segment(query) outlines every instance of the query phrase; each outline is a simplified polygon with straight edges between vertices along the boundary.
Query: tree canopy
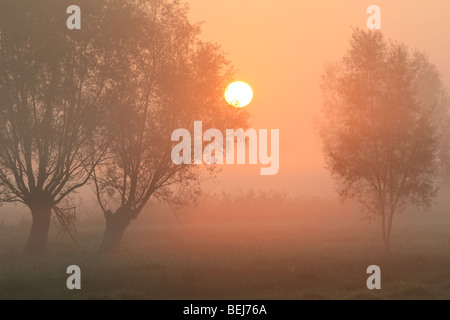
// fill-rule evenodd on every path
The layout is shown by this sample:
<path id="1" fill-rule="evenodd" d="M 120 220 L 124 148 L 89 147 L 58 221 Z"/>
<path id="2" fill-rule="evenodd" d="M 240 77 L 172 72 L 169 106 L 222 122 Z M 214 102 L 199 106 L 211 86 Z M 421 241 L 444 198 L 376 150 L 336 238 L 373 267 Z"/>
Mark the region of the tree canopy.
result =
<path id="1" fill-rule="evenodd" d="M 411 50 L 401 43 L 385 40 L 380 31 L 363 31 L 356 29 L 353 34 L 348 52 L 341 61 L 329 65 L 323 77 L 324 106 L 319 124 L 319 132 L 323 142 L 323 150 L 327 166 L 336 181 L 341 196 L 355 198 L 371 213 L 380 218 L 386 251 L 390 251 L 390 238 L 394 215 L 411 204 L 427 207 L 436 192 L 436 174 L 439 168 L 439 160 L 443 145 L 443 124 L 448 118 L 447 114 L 448 102 L 439 74 L 434 66 L 423 53 Z"/>
<path id="2" fill-rule="evenodd" d="M 140 213 L 151 197 L 174 204 L 176 194 L 189 188 L 192 198 L 195 193 L 201 173 L 199 166 L 177 165 L 172 162 L 171 153 L 174 144 L 171 140 L 172 131 L 179 128 L 193 128 L 194 121 L 202 121 L 204 127 L 221 129 L 247 126 L 247 112 L 226 105 L 223 96 L 224 91 L 232 76 L 232 68 L 219 46 L 199 39 L 200 26 L 189 22 L 187 15 L 188 8 L 177 1 L 152 0 L 115 3 L 109 10 L 114 25 L 126 25 L 128 30 L 122 31 L 120 41 L 115 33 L 111 33 L 110 62 L 110 84 L 106 90 L 108 108 L 105 114 L 106 122 L 104 139 L 110 143 L 105 160 L 95 169 L 94 184 L 99 203 L 105 213 L 107 228 L 101 251 L 106 252 L 116 250 L 125 229 Z"/>
<path id="3" fill-rule="evenodd" d="M 43 2 L 20 0 L 18 1 L 0 1 L 0 202 L 20 202 L 32 209 L 33 225 L 27 245 L 27 250 L 31 252 L 42 251 L 45 247 L 50 219 L 50 211 L 68 197 L 73 191 L 86 184 L 95 165 L 101 157 L 102 152 L 97 127 L 101 119 L 102 95 L 105 91 L 105 64 L 104 51 L 99 46 L 92 31 L 87 25 L 85 33 L 69 32 L 65 26 L 67 2 L 58 0 Z M 84 3 L 93 10 L 87 16 L 98 14 L 102 8 Z"/>

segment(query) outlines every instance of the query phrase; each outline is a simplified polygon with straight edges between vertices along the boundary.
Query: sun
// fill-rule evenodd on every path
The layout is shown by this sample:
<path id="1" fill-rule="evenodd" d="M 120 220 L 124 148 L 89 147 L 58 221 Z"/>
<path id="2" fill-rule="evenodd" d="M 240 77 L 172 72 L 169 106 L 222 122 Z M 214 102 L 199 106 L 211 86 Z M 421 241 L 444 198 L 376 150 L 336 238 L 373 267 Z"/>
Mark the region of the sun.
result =
<path id="1" fill-rule="evenodd" d="M 252 101 L 253 97 L 253 92 L 251 88 L 247 83 L 241 81 L 237 81 L 230 84 L 227 88 L 225 92 L 225 98 L 228 103 L 233 106 L 238 108 L 242 108 L 248 105 Z"/>

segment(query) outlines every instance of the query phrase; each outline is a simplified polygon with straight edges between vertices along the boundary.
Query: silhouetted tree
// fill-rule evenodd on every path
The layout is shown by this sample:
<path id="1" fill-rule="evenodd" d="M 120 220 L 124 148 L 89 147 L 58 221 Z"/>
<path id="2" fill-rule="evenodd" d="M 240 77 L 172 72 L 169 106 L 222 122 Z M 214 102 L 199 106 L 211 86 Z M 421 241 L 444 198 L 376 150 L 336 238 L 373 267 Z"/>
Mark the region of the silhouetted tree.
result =
<path id="1" fill-rule="evenodd" d="M 0 202 L 19 202 L 29 206 L 32 216 L 32 225 L 25 251 L 32 253 L 42 252 L 46 246 L 52 209 L 56 207 L 77 189 L 87 182 L 95 164 L 101 156 L 100 143 L 96 142 L 96 129 L 100 118 L 99 108 L 101 97 L 105 84 L 102 69 L 106 62 L 94 44 L 93 37 L 95 33 L 84 23 L 84 31 L 69 31 L 66 27 L 66 8 L 70 4 L 66 1 L 31 1 L 23 0 L 11 1 L 1 0 L 0 5 Z M 82 1 L 86 10 L 84 17 L 89 20 L 92 13 L 101 10 L 101 5 L 95 8 L 87 1 Z M 64 220 L 63 211 L 58 210 L 59 218 Z"/>
<path id="2" fill-rule="evenodd" d="M 447 99 L 438 73 L 435 68 L 422 53 L 409 51 L 403 44 L 384 40 L 381 32 L 355 30 L 350 42 L 350 48 L 342 61 L 329 65 L 323 77 L 324 106 L 318 130 L 323 141 L 323 150 L 327 166 L 336 181 L 341 196 L 357 199 L 368 211 L 380 219 L 385 250 L 389 253 L 391 249 L 391 233 L 395 214 L 412 205 L 427 207 L 436 192 L 436 175 L 439 165 L 443 143 L 442 134 L 442 123 L 447 119 Z"/>
<path id="3" fill-rule="evenodd" d="M 189 198 L 194 196 L 201 173 L 198 165 L 174 165 L 171 159 L 171 153 L 174 143 L 170 141 L 173 130 L 180 128 L 192 129 L 195 120 L 202 120 L 204 128 L 233 128 L 246 126 L 246 112 L 229 106 L 224 102 L 223 93 L 231 74 L 230 66 L 218 46 L 198 40 L 199 26 L 190 23 L 187 18 L 187 7 L 181 6 L 178 1 L 153 0 L 147 1 L 117 2 L 109 8 L 109 14 L 117 20 L 112 26 L 126 26 L 126 30 L 121 30 L 121 41 L 115 41 L 110 53 L 115 61 L 110 65 L 114 71 L 111 75 L 112 85 L 107 88 L 108 106 L 105 140 L 111 142 L 106 159 L 95 170 L 94 183 L 99 203 L 105 215 L 106 229 L 100 249 L 101 254 L 118 250 L 124 232 L 132 220 L 136 219 L 151 198 L 176 204 L 174 195 L 187 190 L 191 192 Z M 117 39 L 117 33 L 111 32 L 112 39 Z"/>

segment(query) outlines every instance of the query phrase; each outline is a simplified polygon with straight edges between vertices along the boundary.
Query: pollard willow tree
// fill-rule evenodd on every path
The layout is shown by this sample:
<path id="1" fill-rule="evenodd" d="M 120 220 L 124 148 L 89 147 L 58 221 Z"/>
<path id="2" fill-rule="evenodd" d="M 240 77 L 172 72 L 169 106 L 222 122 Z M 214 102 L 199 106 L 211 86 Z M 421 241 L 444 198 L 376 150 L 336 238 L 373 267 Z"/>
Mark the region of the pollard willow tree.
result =
<path id="1" fill-rule="evenodd" d="M 108 109 L 106 115 L 107 123 L 104 138 L 110 145 L 104 161 L 96 168 L 93 181 L 98 201 L 105 215 L 106 227 L 100 250 L 102 254 L 116 251 L 119 247 L 124 233 L 130 222 L 136 219 L 151 198 L 174 205 L 183 203 L 177 195 L 183 193 L 193 197 L 203 173 L 199 166 L 173 163 L 171 157 L 172 148 L 174 144 L 171 140 L 172 132 L 179 128 L 192 128 L 195 120 L 202 121 L 204 128 L 245 128 L 247 124 L 247 113 L 226 104 L 223 97 L 224 90 L 231 78 L 231 67 L 218 46 L 198 40 L 199 25 L 191 24 L 187 17 L 187 7 L 180 5 L 178 1 L 154 0 L 121 2 L 109 7 L 109 13 L 117 22 L 111 25 L 127 27 L 120 30 L 120 41 L 115 41 L 110 53 L 114 60 L 111 64 L 111 85 L 107 87 Z M 111 32 L 111 38 L 117 38 L 117 32 Z"/>
<path id="2" fill-rule="evenodd" d="M 44 251 L 47 241 L 52 211 L 60 206 L 75 191 L 87 182 L 96 163 L 101 157 L 102 144 L 97 141 L 97 126 L 101 119 L 100 102 L 105 84 L 102 70 L 105 60 L 101 58 L 101 50 L 96 49 L 89 24 L 85 24 L 83 31 L 77 32 L 66 30 L 66 1 L 17 1 L 0 1 L 0 202 L 19 202 L 29 207 L 32 217 L 32 225 L 25 250 L 30 253 L 38 253 Z M 85 18 L 95 20 L 90 13 L 99 13 L 102 7 L 96 7 L 83 0 L 86 10 Z M 70 218 L 57 209 L 58 218 L 63 220 Z"/>
<path id="3" fill-rule="evenodd" d="M 381 32 L 355 30 L 351 39 L 349 51 L 340 62 L 329 65 L 323 77 L 324 104 L 318 127 L 323 143 L 323 150 L 327 166 L 336 181 L 340 195 L 358 200 L 369 213 L 380 219 L 385 250 L 388 254 L 391 250 L 391 234 L 395 214 L 413 205 L 427 208 L 437 191 L 436 174 L 446 157 L 442 152 L 447 139 L 442 128 L 448 119 L 448 100 L 438 72 L 424 54 L 410 50 L 402 44 L 385 40 Z"/>

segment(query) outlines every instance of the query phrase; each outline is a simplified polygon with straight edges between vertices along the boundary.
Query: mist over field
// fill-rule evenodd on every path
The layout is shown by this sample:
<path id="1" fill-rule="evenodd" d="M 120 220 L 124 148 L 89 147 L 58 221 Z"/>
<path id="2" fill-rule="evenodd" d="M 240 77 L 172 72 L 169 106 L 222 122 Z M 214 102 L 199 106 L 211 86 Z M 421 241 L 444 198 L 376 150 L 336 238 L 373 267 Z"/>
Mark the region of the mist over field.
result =
<path id="1" fill-rule="evenodd" d="M 376 221 L 368 222 L 355 204 L 317 198 L 281 199 L 282 195 L 260 197 L 256 194 L 228 195 L 226 204 L 216 199 L 200 202 L 196 208 L 177 217 L 167 208 L 150 208 L 133 224 L 124 239 L 120 252 L 111 256 L 98 257 L 97 252 L 104 226 L 102 215 L 94 211 L 80 219 L 76 238 L 80 249 L 68 235 L 57 235 L 61 227 L 52 223 L 47 253 L 42 256 L 24 256 L 22 252 L 30 221 L 25 220 L 19 223 L 5 222 L 8 215 L 2 212 L 0 218 L 0 255 L 2 270 L 0 277 L 0 298 L 5 299 L 281 299 L 448 299 L 450 295 L 450 281 L 448 276 L 450 241 L 448 204 L 444 200 L 427 213 L 412 211 L 399 216 L 394 227 L 392 256 L 388 257 L 384 252 L 380 228 Z M 67 265 L 78 264 L 82 271 L 82 288 L 79 292 L 67 290 L 65 286 Z M 369 292 L 366 287 L 366 267 L 374 264 L 382 267 L 382 290 Z"/>
<path id="2" fill-rule="evenodd" d="M 0 0 L 0 299 L 374 299 L 450 299 L 450 47 L 446 37 L 450 2 L 443 0 L 428 2 L 378 0 L 378 27 L 370 28 L 367 4 L 357 0 L 338 1 L 170 0 L 79 0 L 75 7 L 70 0 Z M 79 266 L 81 288 L 69 288 L 67 267 Z M 368 266 L 380 266 L 381 288 L 370 288 Z"/>

